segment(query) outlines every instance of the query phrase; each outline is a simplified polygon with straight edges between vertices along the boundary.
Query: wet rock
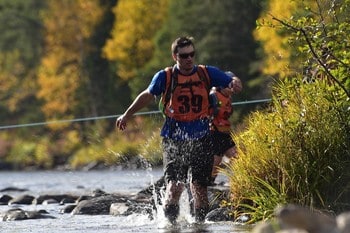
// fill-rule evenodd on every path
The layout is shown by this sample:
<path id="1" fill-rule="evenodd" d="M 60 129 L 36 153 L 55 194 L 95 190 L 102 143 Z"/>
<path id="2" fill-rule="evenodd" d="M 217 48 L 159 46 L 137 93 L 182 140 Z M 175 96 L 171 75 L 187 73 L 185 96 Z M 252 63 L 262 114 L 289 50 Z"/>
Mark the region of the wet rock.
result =
<path id="1" fill-rule="evenodd" d="M 100 189 L 96 189 L 92 191 L 92 197 L 98 197 L 106 195 L 108 195 L 108 193 Z"/>
<path id="2" fill-rule="evenodd" d="M 61 209 L 59 212 L 63 214 L 64 213 L 70 213 L 75 209 L 77 205 L 75 205 L 71 204 L 73 205 L 68 205 Z"/>
<path id="3" fill-rule="evenodd" d="M 229 197 L 229 187 L 228 187 L 217 185 L 213 186 L 209 186 L 208 189 L 208 197 L 210 205 L 210 211 L 214 210 L 220 207 L 222 200 L 227 200 Z"/>
<path id="4" fill-rule="evenodd" d="M 1 189 L 0 192 L 23 192 L 28 191 L 28 189 L 24 189 L 15 187 L 8 187 Z"/>
<path id="5" fill-rule="evenodd" d="M 10 205 L 17 204 L 29 205 L 33 203 L 33 200 L 35 200 L 35 197 L 31 195 L 23 195 L 16 197 L 10 200 L 8 204 Z"/>
<path id="6" fill-rule="evenodd" d="M 112 215 L 116 216 L 119 215 L 124 215 L 129 208 L 127 204 L 125 203 L 112 203 L 110 207 L 110 211 L 109 214 Z"/>
<path id="7" fill-rule="evenodd" d="M 153 210 L 155 210 L 156 209 L 154 205 L 151 203 L 146 203 L 134 202 L 128 201 L 127 204 L 128 208 L 127 211 L 125 211 L 123 215 L 128 216 L 126 215 L 136 214 L 141 214 L 148 215 L 149 219 L 153 219 Z"/>
<path id="8" fill-rule="evenodd" d="M 345 227 L 350 225 L 350 218 L 344 217 L 340 215 L 336 218 L 318 211 L 312 211 L 307 208 L 295 205 L 287 205 L 276 209 L 275 214 L 276 218 L 270 221 L 258 223 L 254 228 L 252 232 L 255 233 L 317 233 L 344 233 L 350 231 L 344 231 Z"/>
<path id="9" fill-rule="evenodd" d="M 22 220 L 27 219 L 27 215 L 26 215 L 25 211 L 19 208 L 14 208 L 16 209 L 11 209 L 4 213 L 2 218 L 4 222 L 5 221 L 9 221 Z"/>
<path id="10" fill-rule="evenodd" d="M 81 195 L 81 197 L 80 195 L 76 201 L 78 203 L 84 200 L 89 200 L 93 198 L 91 195 Z"/>
<path id="11" fill-rule="evenodd" d="M 149 196 L 153 195 L 154 192 L 159 193 L 161 189 L 163 189 L 165 186 L 165 181 L 163 176 L 157 180 L 154 184 L 151 184 L 147 187 L 140 191 L 139 191 L 137 195 L 145 195 Z"/>
<path id="12" fill-rule="evenodd" d="M 276 215 L 283 229 L 291 229 L 293 228 L 306 230 L 309 233 L 337 233 L 336 224 L 335 218 L 326 215 L 319 212 L 314 212 L 304 207 L 299 206 L 295 205 L 287 205 L 276 210 Z"/>
<path id="13" fill-rule="evenodd" d="M 339 230 L 340 233 L 350 233 L 350 212 L 344 212 L 336 217 L 337 226 Z"/>
<path id="14" fill-rule="evenodd" d="M 105 195 L 97 197 L 92 197 L 91 199 L 80 201 L 72 212 L 72 214 L 79 214 L 98 215 L 109 214 L 111 203 L 116 203 L 125 202 L 126 200 L 123 196 L 110 194 L 112 195 Z"/>
<path id="15" fill-rule="evenodd" d="M 44 205 L 54 204 L 58 204 L 59 202 L 57 200 L 53 199 L 48 199 L 46 200 L 45 200 L 41 203 Z"/>
<path id="16" fill-rule="evenodd" d="M 58 204 L 63 205 L 71 203 L 76 203 L 78 199 L 79 198 L 73 197 L 65 197 L 67 198 L 63 198 L 60 202 L 60 203 Z"/>
<path id="17" fill-rule="evenodd" d="M 78 196 L 71 195 L 65 194 L 61 194 L 63 195 L 41 195 L 35 199 L 34 204 L 41 204 L 46 200 L 54 200 L 58 203 L 62 202 L 62 200 L 65 200 L 67 204 L 67 201 L 70 201 L 70 203 L 74 203 L 78 198 Z"/>
<path id="18" fill-rule="evenodd" d="M 14 198 L 11 197 L 11 196 L 4 194 L 6 195 L 1 195 L 0 198 L 0 205 L 8 205 L 9 201 Z"/>
<path id="19" fill-rule="evenodd" d="M 14 208 L 5 212 L 2 217 L 3 221 L 15 221 L 19 220 L 36 219 L 47 218 L 54 219 L 55 217 L 48 215 L 47 211 L 43 210 L 35 211 L 28 211 L 18 208 Z"/>
<path id="20" fill-rule="evenodd" d="M 233 219 L 233 218 L 230 214 L 230 210 L 226 208 L 218 208 L 209 212 L 206 216 L 206 220 L 215 222 L 224 221 L 232 221 Z"/>

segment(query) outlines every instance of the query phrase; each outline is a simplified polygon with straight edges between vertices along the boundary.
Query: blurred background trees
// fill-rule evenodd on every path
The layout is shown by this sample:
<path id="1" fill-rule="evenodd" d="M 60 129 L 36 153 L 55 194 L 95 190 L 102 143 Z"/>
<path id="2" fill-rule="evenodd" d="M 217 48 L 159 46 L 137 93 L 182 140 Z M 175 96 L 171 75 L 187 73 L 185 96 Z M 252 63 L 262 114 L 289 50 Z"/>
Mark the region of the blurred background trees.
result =
<path id="1" fill-rule="evenodd" d="M 122 113 L 137 93 L 146 88 L 154 73 L 160 69 L 173 64 L 170 51 L 171 42 L 177 37 L 183 35 L 190 35 L 195 38 L 198 54 L 197 59 L 198 63 L 214 65 L 222 69 L 234 71 L 244 81 L 245 91 L 235 100 L 248 100 L 269 96 L 268 92 L 262 91 L 266 88 L 259 69 L 259 59 L 256 54 L 258 46 L 252 35 L 261 7 L 256 1 L 198 1 L 182 0 L 150 1 L 103 0 L 75 1 L 3 0 L 0 4 L 0 62 L 1 66 L 0 81 L 0 118 L 2 126 L 33 123 L 46 121 L 52 123 L 38 127 L 23 127 L 12 129 L 1 130 L 0 146 L 4 144 L 0 157 L 4 161 L 16 162 L 20 168 L 22 159 L 14 159 L 19 154 L 26 158 L 25 166 L 31 165 L 36 166 L 36 161 L 39 157 L 46 168 L 69 162 L 79 150 L 95 143 L 95 150 L 103 150 L 103 157 L 109 157 L 106 147 L 107 137 L 120 142 L 123 136 L 114 132 L 114 119 L 81 121 L 72 120 L 88 117 L 108 116 Z M 159 128 L 160 118 L 155 121 L 156 127 L 145 117 L 137 127 L 130 127 L 130 135 L 137 135 L 141 139 Z M 252 106 L 245 106 L 238 109 L 233 121 L 239 123 Z M 57 120 L 68 120 L 64 123 L 53 123 Z M 156 102 L 149 110 L 157 110 Z M 32 146 L 22 146 L 27 143 Z"/>
<path id="2" fill-rule="evenodd" d="M 29 166 L 51 168 L 68 164 L 75 167 L 83 166 L 92 161 L 97 161 L 108 166 L 120 161 L 119 157 L 127 154 L 126 161 L 131 155 L 151 153 L 160 156 L 157 149 L 148 147 L 159 140 L 156 136 L 162 121 L 161 115 L 136 117 L 125 134 L 117 133 L 114 127 L 115 117 L 107 117 L 121 114 L 139 92 L 146 88 L 155 72 L 173 64 L 170 51 L 171 42 L 178 36 L 187 35 L 194 37 L 197 51 L 196 57 L 197 63 L 214 65 L 224 70 L 231 70 L 243 80 L 244 91 L 232 100 L 239 101 L 270 98 L 272 82 L 296 74 L 323 73 L 313 57 L 308 56 L 308 49 L 302 36 L 302 31 L 291 40 L 288 28 L 278 26 L 281 22 L 259 18 L 263 16 L 272 15 L 278 19 L 295 21 L 297 28 L 314 20 L 306 9 L 316 9 L 317 3 L 328 4 L 329 12 L 348 1 L 291 1 L 287 4 L 274 0 L 225 0 L 221 1 L 203 0 L 166 0 L 162 1 L 148 0 L 133 1 L 125 0 L 90 0 L 86 1 L 52 0 L 1 0 L 0 5 L 0 116 L 1 126 L 46 122 L 51 124 L 38 126 L 0 129 L 0 162 L 14 164 L 17 168 Z M 250 104 L 237 106 L 231 119 L 238 132 L 246 126 L 245 118 L 251 111 L 267 106 Z M 326 17 L 315 29 L 313 40 L 320 39 L 326 25 L 336 26 Z M 341 48 L 337 43 L 329 44 L 333 55 L 346 54 L 348 43 L 345 39 Z M 326 30 L 335 38 L 345 38 L 349 26 L 343 23 L 339 30 Z M 347 69 L 343 67 L 340 82 L 346 89 L 349 85 L 346 76 Z M 347 22 L 347 15 L 336 12 L 335 17 L 340 22 Z M 157 110 L 157 102 L 144 110 Z M 55 120 L 68 120 L 63 123 L 54 123 Z M 302 16 L 304 21 L 292 20 Z M 256 31 L 256 19 L 260 20 Z M 101 120 L 93 117 L 106 117 Z M 347 4 L 343 4 L 345 13 Z"/>

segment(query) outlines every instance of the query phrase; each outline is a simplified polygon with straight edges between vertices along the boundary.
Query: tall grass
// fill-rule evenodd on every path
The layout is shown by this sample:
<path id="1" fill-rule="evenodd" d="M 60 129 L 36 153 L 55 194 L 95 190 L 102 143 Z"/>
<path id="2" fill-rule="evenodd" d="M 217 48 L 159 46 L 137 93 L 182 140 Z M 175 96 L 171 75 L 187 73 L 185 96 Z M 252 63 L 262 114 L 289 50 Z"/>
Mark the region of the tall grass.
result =
<path id="1" fill-rule="evenodd" d="M 228 165 L 227 174 L 231 183 L 232 203 L 235 208 L 235 215 L 247 214 L 251 216 L 252 222 L 270 218 L 272 214 L 272 210 L 280 204 L 294 203 L 326 210 L 339 211 L 350 208 L 350 136 L 349 125 L 350 121 L 349 106 L 349 101 L 339 88 L 329 86 L 325 81 L 320 80 L 310 83 L 303 83 L 294 79 L 277 84 L 270 109 L 253 113 L 247 121 L 247 129 L 242 133 L 233 136 L 238 148 L 239 158 Z"/>

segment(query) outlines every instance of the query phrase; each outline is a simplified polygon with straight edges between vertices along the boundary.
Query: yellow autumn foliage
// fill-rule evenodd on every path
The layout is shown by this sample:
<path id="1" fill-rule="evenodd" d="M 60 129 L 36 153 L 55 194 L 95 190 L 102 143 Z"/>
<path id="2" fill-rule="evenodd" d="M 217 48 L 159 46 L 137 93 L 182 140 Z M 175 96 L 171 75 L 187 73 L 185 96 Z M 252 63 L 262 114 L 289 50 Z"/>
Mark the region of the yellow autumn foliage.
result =
<path id="1" fill-rule="evenodd" d="M 318 11 L 315 1 L 310 0 L 304 1 L 295 1 L 291 0 L 287 1 L 270 0 L 267 7 L 258 20 L 259 27 L 254 32 L 255 40 L 262 42 L 262 46 L 265 54 L 264 60 L 263 73 L 270 75 L 277 75 L 280 77 L 285 77 L 291 73 L 293 68 L 293 55 L 296 56 L 296 51 L 293 51 L 288 43 L 288 35 L 284 32 L 280 23 L 272 18 L 276 18 L 283 21 L 286 20 L 290 20 L 294 15 L 303 14 L 306 7 L 312 8 L 316 11 Z"/>
<path id="2" fill-rule="evenodd" d="M 37 96 L 44 101 L 42 109 L 48 120 L 50 120 L 64 116 L 71 115 L 78 101 L 76 94 L 77 90 L 85 81 L 83 63 L 84 56 L 91 49 L 88 41 L 93 31 L 95 26 L 99 21 L 103 13 L 98 0 L 92 0 L 88 1 L 82 0 L 77 0 L 73 1 L 67 0 L 59 0 L 61 1 L 50 0 L 48 3 L 48 11 L 42 14 L 46 34 L 45 38 L 46 46 L 46 50 L 41 62 L 38 73 L 39 90 Z M 70 9 L 68 12 L 60 9 Z"/>
<path id="3" fill-rule="evenodd" d="M 272 75 L 279 74 L 282 76 L 284 76 L 289 73 L 289 67 L 291 52 L 287 44 L 287 38 L 280 34 L 280 30 L 276 30 L 280 25 L 272 20 L 272 16 L 281 19 L 289 19 L 296 10 L 297 4 L 295 1 L 289 1 L 269 0 L 268 10 L 258 19 L 264 25 L 257 29 L 254 33 L 256 39 L 262 42 L 263 48 L 267 56 L 265 57 L 263 71 L 266 74 Z M 265 25 L 267 22 L 268 26 Z"/>
<path id="4" fill-rule="evenodd" d="M 153 55 L 154 44 L 152 40 L 155 34 L 159 29 L 166 16 L 168 8 L 168 0 L 161 1 L 155 0 L 143 0 L 138 1 L 120 0 L 113 10 L 113 11 L 116 16 L 116 23 L 112 31 L 112 38 L 108 40 L 103 50 L 105 57 L 109 60 L 117 62 L 118 66 L 117 74 L 121 78 L 125 80 L 135 77 L 135 70 L 143 66 Z"/>

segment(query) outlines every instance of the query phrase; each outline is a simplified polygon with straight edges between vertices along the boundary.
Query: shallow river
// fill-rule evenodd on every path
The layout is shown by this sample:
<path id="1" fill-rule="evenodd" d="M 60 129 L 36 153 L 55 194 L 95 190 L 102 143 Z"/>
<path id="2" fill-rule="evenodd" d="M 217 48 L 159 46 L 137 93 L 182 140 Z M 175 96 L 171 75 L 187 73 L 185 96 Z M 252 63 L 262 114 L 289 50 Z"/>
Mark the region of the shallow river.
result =
<path id="1" fill-rule="evenodd" d="M 178 226 L 174 227 L 167 224 L 163 216 L 156 216 L 155 220 L 151 220 L 145 215 L 116 216 L 108 215 L 99 215 L 95 216 L 87 215 L 82 215 L 60 214 L 59 211 L 64 207 L 58 204 L 42 205 L 30 205 L 14 206 L 29 210 L 35 210 L 44 209 L 48 211 L 50 215 L 56 217 L 56 219 L 43 219 L 16 221 L 9 221 L 5 222 L 0 220 L 0 233 L 22 233 L 26 232 L 41 233 L 95 233 L 93 232 L 104 233 L 120 232 L 127 233 L 152 233 L 156 232 L 165 233 L 224 233 L 248 233 L 250 229 L 246 226 L 242 226 L 231 222 L 218 222 L 220 223 L 206 222 L 199 225 L 193 223 L 185 206 L 187 198 L 183 196 L 181 206 L 184 210 L 179 215 L 180 222 Z M 42 194 L 91 194 L 92 191 L 98 188 L 110 193 L 124 193 L 131 194 L 136 193 L 161 177 L 162 173 L 161 169 L 151 169 L 147 170 L 115 170 L 93 171 L 40 171 L 18 172 L 8 172 L 0 171 L 0 189 L 11 187 L 29 189 L 25 192 L 14 192 L 0 193 L 0 196 L 6 194 L 14 197 L 24 194 L 29 194 L 35 196 Z M 0 212 L 3 212 L 13 207 L 0 205 Z"/>

